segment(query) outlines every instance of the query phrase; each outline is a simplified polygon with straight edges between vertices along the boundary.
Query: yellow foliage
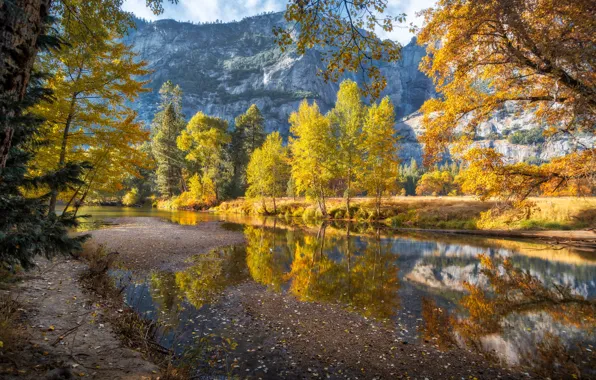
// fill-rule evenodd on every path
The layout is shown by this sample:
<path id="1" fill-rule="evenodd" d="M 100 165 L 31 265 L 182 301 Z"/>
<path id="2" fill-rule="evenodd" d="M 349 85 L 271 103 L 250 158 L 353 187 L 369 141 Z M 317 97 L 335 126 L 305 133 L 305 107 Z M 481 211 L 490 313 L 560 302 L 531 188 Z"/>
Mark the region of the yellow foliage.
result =
<path id="1" fill-rule="evenodd" d="M 541 126 L 545 135 L 550 136 L 557 134 L 572 136 L 583 133 L 594 134 L 596 122 L 596 76 L 593 69 L 596 64 L 596 55 L 586 53 L 586 46 L 594 46 L 593 13 L 593 2 L 585 0 L 570 1 L 486 0 L 439 0 L 434 8 L 424 12 L 426 22 L 418 36 L 418 43 L 427 47 L 427 55 L 421 64 L 421 69 L 434 80 L 440 96 L 426 102 L 422 105 L 424 134 L 421 141 L 425 144 L 425 159 L 427 163 L 437 162 L 449 148 L 456 155 L 463 153 L 468 149 L 479 125 L 507 105 L 516 107 L 518 111 L 533 115 L 534 123 Z M 511 165 L 505 164 L 500 156 L 488 149 L 483 152 L 477 149 L 466 157 L 472 165 L 464 185 L 468 191 L 484 198 L 493 195 L 522 199 L 539 191 L 549 195 L 570 194 L 593 190 L 596 166 L 596 151 L 592 146 L 584 147 L 578 146 L 577 150 L 540 167 L 522 163 Z"/>
<path id="2" fill-rule="evenodd" d="M 318 202 L 321 212 L 326 215 L 325 199 L 331 194 L 330 185 L 335 176 L 334 169 L 334 159 L 333 155 L 335 150 L 332 127 L 329 119 L 323 116 L 315 102 L 310 106 L 306 100 L 301 103 L 297 112 L 293 112 L 290 116 L 290 131 L 295 137 L 290 139 L 289 143 L 292 156 L 292 176 L 295 181 L 297 193 L 305 193 L 309 198 L 313 198 Z"/>

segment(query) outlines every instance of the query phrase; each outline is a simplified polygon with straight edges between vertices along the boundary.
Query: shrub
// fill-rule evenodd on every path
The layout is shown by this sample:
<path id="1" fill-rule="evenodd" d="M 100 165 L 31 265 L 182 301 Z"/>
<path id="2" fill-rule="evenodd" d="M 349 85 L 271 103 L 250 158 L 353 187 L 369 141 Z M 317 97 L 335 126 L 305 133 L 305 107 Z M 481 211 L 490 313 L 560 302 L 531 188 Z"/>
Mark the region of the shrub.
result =
<path id="1" fill-rule="evenodd" d="M 133 206 L 141 202 L 141 198 L 137 188 L 133 188 L 128 192 L 125 195 L 122 200 L 122 204 L 125 206 Z"/>
<path id="2" fill-rule="evenodd" d="M 302 218 L 306 220 L 310 220 L 315 219 L 316 212 L 314 208 L 306 208 L 302 214 Z"/>

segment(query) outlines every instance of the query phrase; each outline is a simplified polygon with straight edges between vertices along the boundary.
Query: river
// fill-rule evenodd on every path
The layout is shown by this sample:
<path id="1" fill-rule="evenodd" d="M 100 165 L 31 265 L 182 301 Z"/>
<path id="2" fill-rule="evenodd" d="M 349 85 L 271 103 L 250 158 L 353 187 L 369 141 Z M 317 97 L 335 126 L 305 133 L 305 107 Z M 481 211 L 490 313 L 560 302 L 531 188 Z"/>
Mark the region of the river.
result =
<path id="1" fill-rule="evenodd" d="M 324 336 L 329 330 L 354 334 L 351 328 L 328 328 L 299 344 L 306 333 L 293 331 L 304 323 L 309 331 L 328 323 L 338 325 L 378 323 L 392 341 L 445 353 L 472 348 L 499 365 L 510 368 L 527 370 L 538 376 L 553 373 L 586 377 L 594 376 L 595 315 L 592 301 L 596 300 L 596 253 L 550 246 L 536 242 L 429 234 L 395 234 L 369 225 L 305 224 L 299 221 L 180 211 L 173 212 L 150 209 L 104 207 L 85 207 L 79 213 L 91 214 L 87 228 L 96 228 L 109 218 L 149 216 L 188 226 L 221 220 L 222 227 L 243 233 L 247 244 L 220 248 L 192 258 L 187 268 L 176 272 L 155 270 L 145 274 L 125 269 L 113 272 L 129 304 L 140 315 L 160 322 L 155 338 L 160 345 L 176 352 L 181 360 L 204 373 L 221 376 L 238 375 L 259 378 L 291 377 L 292 360 L 307 351 L 319 352 L 313 339 L 320 343 L 322 350 L 309 361 L 307 376 L 339 378 L 337 370 L 341 356 L 329 354 L 329 346 L 338 337 Z M 363 330 L 361 336 L 371 338 L 370 349 L 374 353 L 376 338 Z M 372 372 L 366 372 L 363 365 L 361 376 L 373 378 Z M 377 368 L 380 377 L 388 377 L 390 373 Z M 266 302 L 281 309 L 267 309 Z M 369 367 L 378 365 L 362 359 Z"/>

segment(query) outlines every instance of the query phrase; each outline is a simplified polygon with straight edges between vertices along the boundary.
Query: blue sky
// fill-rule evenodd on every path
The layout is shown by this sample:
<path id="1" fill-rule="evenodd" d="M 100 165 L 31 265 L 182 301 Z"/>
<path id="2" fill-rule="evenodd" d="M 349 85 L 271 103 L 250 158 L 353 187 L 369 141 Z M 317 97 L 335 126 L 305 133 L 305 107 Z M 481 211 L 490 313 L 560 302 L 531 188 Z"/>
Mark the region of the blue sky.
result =
<path id="1" fill-rule="evenodd" d="M 284 10 L 287 0 L 179 0 L 179 4 L 173 5 L 166 0 L 165 12 L 157 18 L 145 5 L 146 0 L 125 0 L 123 8 L 128 11 L 132 12 L 139 17 L 151 20 L 167 18 L 181 21 L 210 22 L 217 20 L 227 21 L 240 20 L 245 17 L 265 12 Z M 430 7 L 434 4 L 435 0 L 388 0 L 388 14 L 406 13 L 408 17 L 406 25 L 412 22 L 420 26 L 421 19 L 415 17 L 415 13 L 422 9 Z M 408 28 L 404 26 L 403 28 L 397 28 L 392 33 L 382 35 L 382 37 L 396 40 L 404 44 L 408 43 L 413 35 L 409 33 Z"/>

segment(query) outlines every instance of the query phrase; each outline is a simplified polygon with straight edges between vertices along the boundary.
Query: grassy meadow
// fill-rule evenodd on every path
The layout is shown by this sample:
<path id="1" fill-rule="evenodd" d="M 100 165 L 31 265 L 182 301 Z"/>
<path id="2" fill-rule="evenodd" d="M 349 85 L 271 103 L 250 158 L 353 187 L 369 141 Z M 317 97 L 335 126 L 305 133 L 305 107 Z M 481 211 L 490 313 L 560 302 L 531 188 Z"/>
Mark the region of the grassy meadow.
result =
<path id="1" fill-rule="evenodd" d="M 497 213 L 499 203 L 495 201 L 480 201 L 472 197 L 431 197 L 427 196 L 409 197 L 392 197 L 384 200 L 380 216 L 376 212 L 372 198 L 354 198 L 352 202 L 350 220 L 365 222 L 378 221 L 395 228 L 462 229 L 507 229 L 538 230 L 542 229 L 565 230 L 592 228 L 596 227 L 596 198 L 558 197 L 530 198 L 534 206 L 527 209 Z M 303 198 L 284 198 L 276 200 L 276 213 L 271 200 L 266 201 L 267 214 L 309 220 L 325 219 L 314 203 Z M 265 215 L 262 201 L 243 198 L 224 202 L 212 210 L 221 213 L 231 213 L 249 215 Z M 327 201 L 328 219 L 337 220 L 348 220 L 344 200 L 340 198 L 331 198 Z"/>

